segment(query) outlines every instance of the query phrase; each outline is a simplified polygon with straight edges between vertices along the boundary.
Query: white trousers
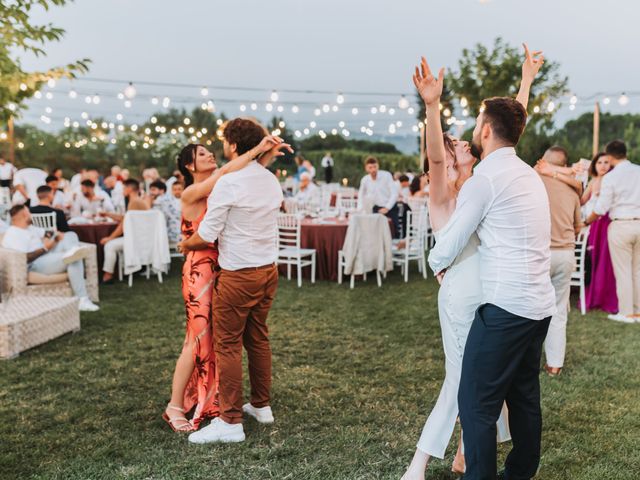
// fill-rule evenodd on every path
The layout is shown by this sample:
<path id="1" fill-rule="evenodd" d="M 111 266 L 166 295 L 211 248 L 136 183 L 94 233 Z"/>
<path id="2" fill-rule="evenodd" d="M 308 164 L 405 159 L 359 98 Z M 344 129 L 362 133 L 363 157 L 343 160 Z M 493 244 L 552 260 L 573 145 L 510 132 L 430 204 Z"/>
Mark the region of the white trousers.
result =
<path id="1" fill-rule="evenodd" d="M 86 285 L 84 274 L 84 265 L 82 260 L 65 265 L 63 261 L 64 254 L 72 248 L 79 245 L 79 240 L 75 232 L 66 232 L 60 242 L 51 250 L 47 253 L 39 257 L 31 263 L 29 268 L 33 271 L 47 275 L 56 274 L 67 272 L 70 284 L 75 296 L 81 298 L 87 297 Z"/>
<path id="2" fill-rule="evenodd" d="M 616 289 L 619 306 L 619 313 L 625 315 L 640 314 L 640 221 L 631 221 L 615 220 L 609 225 L 608 232 L 609 248 L 616 281 Z"/>
<path id="3" fill-rule="evenodd" d="M 566 329 L 568 314 L 570 295 L 570 286 L 571 276 L 575 266 L 575 255 L 573 249 L 564 250 L 556 249 L 551 249 L 551 265 L 550 269 L 551 281 L 555 291 L 557 313 L 552 317 L 545 342 L 545 350 L 547 365 L 556 368 L 562 368 L 564 362 L 566 347 Z"/>
<path id="4" fill-rule="evenodd" d="M 124 250 L 124 237 L 118 237 L 107 242 L 104 247 L 104 256 L 103 271 L 110 274 L 114 273 L 118 253 Z"/>

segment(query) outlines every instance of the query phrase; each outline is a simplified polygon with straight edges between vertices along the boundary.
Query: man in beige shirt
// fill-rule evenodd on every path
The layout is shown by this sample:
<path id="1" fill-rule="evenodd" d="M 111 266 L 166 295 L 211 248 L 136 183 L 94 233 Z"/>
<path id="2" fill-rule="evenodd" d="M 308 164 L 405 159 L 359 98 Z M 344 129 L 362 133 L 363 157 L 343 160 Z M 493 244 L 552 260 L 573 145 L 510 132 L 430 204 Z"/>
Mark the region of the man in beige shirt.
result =
<path id="1" fill-rule="evenodd" d="M 545 353 L 547 362 L 544 369 L 551 375 L 558 375 L 563 367 L 566 345 L 566 329 L 570 292 L 570 285 L 571 275 L 575 267 L 575 257 L 574 253 L 576 236 L 582 226 L 581 221 L 580 198 L 574 189 L 561 179 L 547 176 L 541 174 L 549 199 L 551 218 L 551 266 L 550 271 L 552 284 L 555 290 L 557 313 L 552 317 L 545 343 Z M 549 164 L 562 167 L 568 164 L 568 156 L 566 150 L 558 146 L 553 146 L 546 151 L 543 158 Z"/>

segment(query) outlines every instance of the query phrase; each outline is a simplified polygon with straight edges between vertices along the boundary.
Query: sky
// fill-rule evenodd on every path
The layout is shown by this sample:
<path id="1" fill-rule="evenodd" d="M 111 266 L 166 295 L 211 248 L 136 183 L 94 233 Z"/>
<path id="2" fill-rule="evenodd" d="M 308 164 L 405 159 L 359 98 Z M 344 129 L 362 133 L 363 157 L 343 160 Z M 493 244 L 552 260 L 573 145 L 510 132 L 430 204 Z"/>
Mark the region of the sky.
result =
<path id="1" fill-rule="evenodd" d="M 579 97 L 601 92 L 611 94 L 611 103 L 602 109 L 613 112 L 640 111 L 640 66 L 638 62 L 640 3 L 633 0 L 539 0 L 535 1 L 507 0 L 321 0 L 238 0 L 221 2 L 217 0 L 79 0 L 69 5 L 33 15 L 36 22 L 50 22 L 68 31 L 61 42 L 47 45 L 47 58 L 23 58 L 23 66 L 32 69 L 62 64 L 84 57 L 93 60 L 87 78 L 114 79 L 122 83 L 107 84 L 80 80 L 73 87 L 80 92 L 108 93 L 113 96 L 124 88 L 126 81 L 148 81 L 209 86 L 209 97 L 230 116 L 239 115 L 238 104 L 224 103 L 224 98 L 245 101 L 248 111 L 251 100 L 259 104 L 256 115 L 268 118 L 264 107 L 272 90 L 300 89 L 328 91 L 320 96 L 279 92 L 279 99 L 288 109 L 295 102 L 317 103 L 291 120 L 294 128 L 301 128 L 314 118 L 313 110 L 325 103 L 334 106 L 337 92 L 346 92 L 342 111 L 315 119 L 320 127 L 333 125 L 355 105 L 361 106 L 359 119 L 348 117 L 351 128 L 363 127 L 373 114 L 362 112 L 364 105 L 397 104 L 400 93 L 412 93 L 411 72 L 420 55 L 426 55 L 433 66 L 455 67 L 463 48 L 471 48 L 477 43 L 491 44 L 497 35 L 516 46 L 525 40 L 532 49 L 544 50 L 546 58 L 561 63 L 561 73 L 569 77 L 570 87 Z M 58 84 L 59 93 L 48 103 L 52 108 L 53 125 L 63 117 L 78 118 L 81 111 L 102 112 L 108 117 L 122 110 L 126 122 L 151 114 L 150 95 L 181 97 L 197 105 L 199 89 L 135 85 L 139 96 L 127 110 L 114 98 L 110 105 L 106 93 L 100 105 L 83 105 L 82 98 L 72 101 L 64 94 L 70 87 Z M 558 118 L 572 117 L 593 107 L 591 102 L 579 102 L 575 112 L 567 111 L 568 101 Z M 41 115 L 45 102 L 35 100 L 26 120 L 32 121 Z M 257 88 L 264 91 L 217 91 L 216 85 Z M 356 96 L 347 92 L 389 92 L 388 96 Z M 622 92 L 629 94 L 630 103 L 623 108 L 616 102 Z M 397 133 L 408 132 L 411 115 L 402 116 L 398 113 L 404 124 Z M 376 129 L 385 129 L 391 119 L 378 115 Z M 295 117 L 287 111 L 284 118 Z"/>

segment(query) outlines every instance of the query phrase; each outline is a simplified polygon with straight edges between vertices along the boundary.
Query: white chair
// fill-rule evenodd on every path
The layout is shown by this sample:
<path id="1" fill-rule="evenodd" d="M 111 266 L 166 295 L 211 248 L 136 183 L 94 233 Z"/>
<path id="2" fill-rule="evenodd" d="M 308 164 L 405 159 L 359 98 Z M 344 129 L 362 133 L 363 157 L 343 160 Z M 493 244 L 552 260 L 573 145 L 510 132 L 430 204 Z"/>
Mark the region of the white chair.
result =
<path id="1" fill-rule="evenodd" d="M 350 289 L 354 288 L 356 275 L 362 275 L 365 282 L 368 272 L 375 270 L 378 287 L 382 287 L 382 276 L 386 276 L 386 272 L 392 270 L 393 266 L 392 262 L 391 233 L 387 218 L 380 214 L 360 214 L 350 215 L 348 229 L 342 249 L 338 251 L 338 284 L 342 284 L 344 275 L 350 275 Z"/>
<path id="2" fill-rule="evenodd" d="M 424 231 L 425 237 L 425 249 L 429 249 L 433 247 L 435 243 L 435 238 L 432 229 L 430 225 L 428 207 L 428 197 L 414 197 L 416 196 L 408 198 L 408 204 L 411 210 L 415 213 L 420 212 L 421 215 L 423 215 L 426 223 Z"/>
<path id="3" fill-rule="evenodd" d="M 585 261 L 587 245 L 587 241 L 589 236 L 589 227 L 584 227 L 578 235 L 575 246 L 575 269 L 571 277 L 570 287 L 579 287 L 580 291 L 580 307 L 582 315 L 586 314 L 585 276 Z"/>
<path id="4" fill-rule="evenodd" d="M 277 261 L 279 265 L 287 265 L 287 279 L 291 280 L 291 268 L 294 264 L 297 269 L 297 281 L 298 287 L 302 287 L 302 268 L 309 266 L 311 267 L 311 282 L 315 284 L 316 264 L 316 249 L 305 249 L 301 248 L 301 232 L 300 217 L 294 214 L 279 214 L 277 219 L 278 229 L 278 259 Z"/>
<path id="5" fill-rule="evenodd" d="M 0 187 L 0 205 L 6 206 L 10 208 L 12 202 L 11 201 L 11 192 L 9 187 Z"/>
<path id="6" fill-rule="evenodd" d="M 349 212 L 349 213 L 357 211 L 358 207 L 358 202 L 357 198 L 353 197 L 343 197 L 340 195 L 337 200 L 338 205 L 341 210 L 345 212 Z"/>
<path id="7" fill-rule="evenodd" d="M 31 214 L 32 220 L 33 225 L 46 231 L 57 232 L 56 212 L 51 212 L 47 213 L 35 213 Z"/>
<path id="8" fill-rule="evenodd" d="M 284 203 L 284 209 L 287 214 L 297 214 L 299 210 L 299 206 L 297 200 L 294 198 L 285 198 Z"/>
<path id="9" fill-rule="evenodd" d="M 126 213 L 124 220 L 124 249 L 118 254 L 119 276 L 122 281 L 123 273 L 128 276 L 128 283 L 131 288 L 133 281 L 133 274 L 146 266 L 146 279 L 150 278 L 151 270 L 155 271 L 159 282 L 163 281 L 162 274 L 168 272 L 171 260 L 165 219 L 163 214 L 158 210 L 147 210 L 145 211 L 130 211 Z"/>
<path id="10" fill-rule="evenodd" d="M 404 277 L 405 282 L 408 282 L 409 267 L 410 261 L 414 260 L 418 262 L 418 267 L 424 278 L 427 279 L 427 273 L 425 249 L 425 233 L 426 223 L 420 214 L 409 211 L 407 214 L 407 225 L 405 238 L 399 242 L 395 242 L 392 251 L 393 260 L 394 264 L 399 264 Z"/>

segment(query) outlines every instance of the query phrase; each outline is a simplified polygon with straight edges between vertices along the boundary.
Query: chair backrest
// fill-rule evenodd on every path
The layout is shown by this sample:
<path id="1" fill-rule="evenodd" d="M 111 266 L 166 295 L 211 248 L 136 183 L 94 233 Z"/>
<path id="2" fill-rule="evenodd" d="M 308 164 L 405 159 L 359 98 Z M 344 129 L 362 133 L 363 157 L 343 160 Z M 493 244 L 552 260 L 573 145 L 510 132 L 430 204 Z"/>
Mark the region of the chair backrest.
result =
<path id="1" fill-rule="evenodd" d="M 6 187 L 0 187 L 0 205 L 4 205 L 9 206 L 11 205 L 11 195 L 10 188 Z"/>
<path id="2" fill-rule="evenodd" d="M 407 250 L 412 251 L 417 251 L 424 250 L 425 242 L 425 234 L 427 226 L 427 211 L 425 207 L 416 211 L 407 211 L 406 227 L 405 232 L 406 232 L 405 241 Z"/>
<path id="3" fill-rule="evenodd" d="M 145 265 L 150 265 L 157 270 L 167 271 L 170 263 L 170 252 L 165 218 L 161 211 L 154 209 L 143 211 L 130 211 L 126 213 L 124 221 L 124 241 L 125 275 Z"/>
<path id="4" fill-rule="evenodd" d="M 425 208 L 427 208 L 428 204 L 428 197 L 417 197 L 413 196 L 415 197 L 410 197 L 408 200 L 408 204 L 411 210 L 414 211 L 419 210 Z"/>
<path id="5" fill-rule="evenodd" d="M 50 212 L 48 213 L 35 213 L 31 214 L 32 220 L 33 225 L 44 230 L 56 232 L 57 231 L 56 212 Z"/>
<path id="6" fill-rule="evenodd" d="M 338 192 L 342 198 L 352 198 L 357 197 L 358 192 L 355 188 L 351 187 L 342 187 L 342 186 L 338 188 Z"/>
<path id="7" fill-rule="evenodd" d="M 585 226 L 580 232 L 577 237 L 574 250 L 575 258 L 575 269 L 572 275 L 572 280 L 579 280 L 584 274 L 586 252 L 590 228 Z"/>
<path id="8" fill-rule="evenodd" d="M 340 194 L 339 199 L 339 207 L 343 210 L 349 212 L 353 212 L 357 210 L 358 206 L 358 202 L 357 198 L 353 197 L 344 197 Z"/>
<path id="9" fill-rule="evenodd" d="M 284 209 L 287 214 L 294 214 L 298 213 L 299 209 L 298 201 L 294 198 L 286 198 L 284 201 Z"/>
<path id="10" fill-rule="evenodd" d="M 277 218 L 278 234 L 277 241 L 278 249 L 291 248 L 300 249 L 301 241 L 301 229 L 300 218 L 297 214 L 280 213 Z"/>

